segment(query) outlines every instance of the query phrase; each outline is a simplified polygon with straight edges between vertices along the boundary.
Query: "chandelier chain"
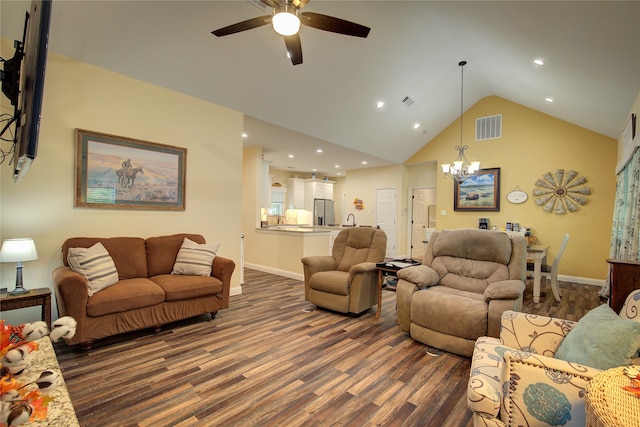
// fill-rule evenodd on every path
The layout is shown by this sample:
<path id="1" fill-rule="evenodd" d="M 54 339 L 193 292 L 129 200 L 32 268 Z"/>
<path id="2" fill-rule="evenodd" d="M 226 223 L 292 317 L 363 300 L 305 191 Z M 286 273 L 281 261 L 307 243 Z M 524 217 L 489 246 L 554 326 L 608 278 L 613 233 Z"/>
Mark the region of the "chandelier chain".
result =
<path id="1" fill-rule="evenodd" d="M 454 148 L 458 151 L 458 155 L 452 164 L 442 164 L 443 173 L 445 177 L 451 178 L 459 182 L 463 181 L 470 176 L 474 175 L 480 169 L 480 162 L 478 161 L 469 162 L 464 153 L 470 146 L 463 144 L 463 126 L 464 104 L 464 66 L 468 63 L 465 61 L 461 61 L 457 64 L 461 67 L 461 80 L 460 103 L 460 144 Z"/>

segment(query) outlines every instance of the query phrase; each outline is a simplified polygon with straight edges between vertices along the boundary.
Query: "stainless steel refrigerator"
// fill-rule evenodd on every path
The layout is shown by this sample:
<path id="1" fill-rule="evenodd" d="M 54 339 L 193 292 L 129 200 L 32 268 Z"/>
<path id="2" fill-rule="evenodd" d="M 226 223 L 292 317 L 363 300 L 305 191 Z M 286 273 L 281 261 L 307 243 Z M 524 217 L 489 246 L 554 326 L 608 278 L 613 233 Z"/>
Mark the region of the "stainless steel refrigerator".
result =
<path id="1" fill-rule="evenodd" d="M 334 203 L 332 200 L 324 199 L 314 199 L 314 225 L 322 226 L 334 223 Z"/>

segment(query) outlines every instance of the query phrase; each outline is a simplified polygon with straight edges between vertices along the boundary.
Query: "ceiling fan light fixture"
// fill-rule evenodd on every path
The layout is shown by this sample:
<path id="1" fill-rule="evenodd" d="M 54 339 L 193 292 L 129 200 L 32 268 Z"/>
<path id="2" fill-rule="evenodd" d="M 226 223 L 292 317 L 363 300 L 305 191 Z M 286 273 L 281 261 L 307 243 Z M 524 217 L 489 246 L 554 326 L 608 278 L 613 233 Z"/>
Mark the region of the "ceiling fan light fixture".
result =
<path id="1" fill-rule="evenodd" d="M 300 26 L 300 20 L 297 14 L 297 8 L 287 5 L 286 5 L 274 9 L 274 12 L 272 22 L 273 27 L 276 32 L 284 36 L 290 36 L 298 33 Z"/>

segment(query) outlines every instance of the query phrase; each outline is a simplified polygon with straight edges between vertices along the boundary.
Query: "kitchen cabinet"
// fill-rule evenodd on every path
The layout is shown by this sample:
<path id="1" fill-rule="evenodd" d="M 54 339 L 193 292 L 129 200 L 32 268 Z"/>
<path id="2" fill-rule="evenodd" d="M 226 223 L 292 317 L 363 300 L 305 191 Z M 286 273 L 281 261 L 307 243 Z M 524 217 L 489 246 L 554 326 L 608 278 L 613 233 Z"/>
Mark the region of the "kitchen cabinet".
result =
<path id="1" fill-rule="evenodd" d="M 326 181 L 313 179 L 305 180 L 305 195 L 310 195 L 311 200 L 316 199 L 324 199 L 333 200 L 333 181 Z"/>
<path id="2" fill-rule="evenodd" d="M 287 181 L 287 186 L 288 190 L 286 194 L 286 205 L 285 203 L 287 209 L 305 209 L 305 184 L 303 179 L 295 178 L 288 178 Z"/>
<path id="3" fill-rule="evenodd" d="M 304 180 L 304 209 L 314 213 L 314 199 L 322 199 L 333 200 L 333 181 L 328 181 L 312 179 Z"/>

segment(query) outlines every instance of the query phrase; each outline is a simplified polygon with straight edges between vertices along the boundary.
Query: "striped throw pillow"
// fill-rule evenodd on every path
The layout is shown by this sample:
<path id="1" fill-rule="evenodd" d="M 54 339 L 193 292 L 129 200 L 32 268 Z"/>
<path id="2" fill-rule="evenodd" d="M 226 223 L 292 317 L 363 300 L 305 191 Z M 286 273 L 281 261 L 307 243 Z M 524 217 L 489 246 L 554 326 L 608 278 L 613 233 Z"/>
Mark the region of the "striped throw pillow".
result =
<path id="1" fill-rule="evenodd" d="M 119 278 L 115 265 L 110 255 L 102 244 L 99 242 L 89 248 L 69 248 L 67 260 L 72 270 L 82 275 L 88 282 L 88 295 L 91 296 L 103 289 L 112 285 L 118 282 Z"/>
<path id="2" fill-rule="evenodd" d="M 199 244 L 187 238 L 185 238 L 179 251 L 171 274 L 185 275 L 210 276 L 212 269 L 212 264 L 220 245 L 219 243 L 213 244 Z"/>

